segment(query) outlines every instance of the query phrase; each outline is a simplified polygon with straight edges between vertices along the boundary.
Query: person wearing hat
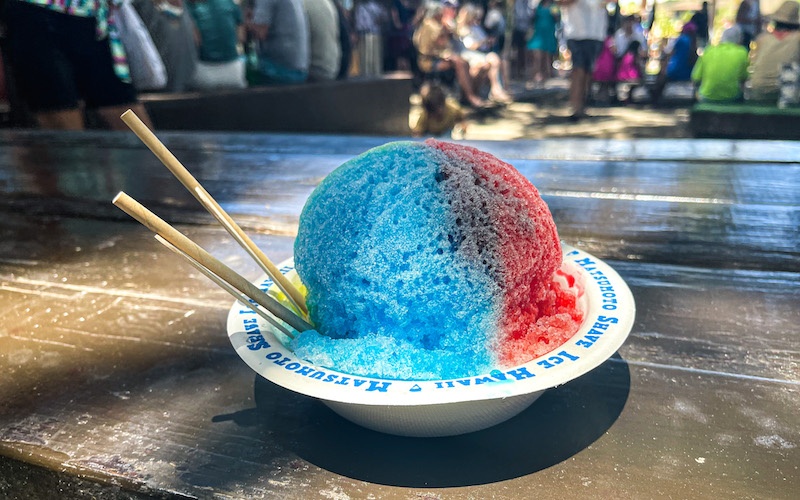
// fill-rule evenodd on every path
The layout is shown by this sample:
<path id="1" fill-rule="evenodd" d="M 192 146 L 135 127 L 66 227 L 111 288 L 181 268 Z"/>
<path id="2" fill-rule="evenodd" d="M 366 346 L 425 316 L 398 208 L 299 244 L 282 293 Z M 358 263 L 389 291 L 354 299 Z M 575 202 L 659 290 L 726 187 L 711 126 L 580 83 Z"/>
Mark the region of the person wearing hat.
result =
<path id="1" fill-rule="evenodd" d="M 769 18 L 773 29 L 766 31 L 757 37 L 754 52 L 751 59 L 751 75 L 749 81 L 750 91 L 749 100 L 776 103 L 780 92 L 779 74 L 783 66 L 795 62 L 800 62 L 800 4 L 795 0 L 786 0 Z"/>
<path id="2" fill-rule="evenodd" d="M 692 81 L 699 85 L 698 94 L 700 100 L 711 102 L 732 102 L 741 101 L 743 96 L 743 85 L 748 76 L 748 68 L 749 58 L 748 51 L 741 45 L 742 31 L 740 26 L 735 25 L 723 31 L 719 44 L 709 47 L 700 57 L 695 65 L 691 75 Z"/>

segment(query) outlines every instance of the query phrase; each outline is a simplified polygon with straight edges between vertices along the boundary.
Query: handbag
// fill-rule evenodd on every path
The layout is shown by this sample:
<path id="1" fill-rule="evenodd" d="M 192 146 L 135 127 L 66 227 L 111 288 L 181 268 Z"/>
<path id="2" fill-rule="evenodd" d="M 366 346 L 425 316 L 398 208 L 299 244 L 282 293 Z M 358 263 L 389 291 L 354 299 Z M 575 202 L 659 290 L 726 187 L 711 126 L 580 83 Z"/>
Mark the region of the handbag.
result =
<path id="1" fill-rule="evenodd" d="M 123 0 L 117 11 L 117 19 L 119 36 L 125 50 L 133 84 L 138 91 L 163 89 L 167 84 L 167 74 L 165 66 L 151 36 L 140 17 L 132 5 L 130 0 Z"/>
<path id="2" fill-rule="evenodd" d="M 188 85 L 189 89 L 204 90 L 241 89 L 247 88 L 247 81 L 245 77 L 245 58 L 241 57 L 228 62 L 209 62 L 199 61 L 196 66 L 195 71 Z"/>

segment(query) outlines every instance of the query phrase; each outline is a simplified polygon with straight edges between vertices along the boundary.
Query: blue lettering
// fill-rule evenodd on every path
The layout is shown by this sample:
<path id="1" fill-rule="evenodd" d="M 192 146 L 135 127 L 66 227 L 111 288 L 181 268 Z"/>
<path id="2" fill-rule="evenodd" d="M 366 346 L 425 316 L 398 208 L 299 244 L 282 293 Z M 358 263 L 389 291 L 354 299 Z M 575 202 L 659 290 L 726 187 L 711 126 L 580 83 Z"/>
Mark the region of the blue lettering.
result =
<path id="1" fill-rule="evenodd" d="M 555 355 L 551 356 L 544 360 L 537 362 L 538 365 L 542 366 L 547 369 L 554 367 L 562 363 L 566 360 L 576 361 L 580 358 L 565 351 L 561 351 Z M 591 343 L 583 346 L 587 347 L 591 347 Z"/>
<path id="2" fill-rule="evenodd" d="M 335 382 L 333 382 L 337 385 L 349 385 L 348 381 L 351 379 L 348 377 L 342 377 L 341 379 Z"/>
<path id="3" fill-rule="evenodd" d="M 264 348 L 269 348 L 270 344 L 264 339 L 263 335 L 260 335 L 260 333 L 257 329 L 251 334 L 258 334 L 256 335 L 249 335 L 247 348 L 254 351 Z"/>
<path id="4" fill-rule="evenodd" d="M 324 382 L 333 382 L 337 377 L 338 379 L 338 375 L 334 374 L 328 374 L 326 378 L 325 377 Z"/>
<path id="5" fill-rule="evenodd" d="M 383 392 L 387 392 L 388 387 L 392 384 L 389 382 L 385 382 L 369 381 L 369 387 L 365 390 L 368 392 L 374 391 Z"/>
<path id="6" fill-rule="evenodd" d="M 580 358 L 577 356 L 572 355 L 565 351 L 561 351 L 557 354 L 564 357 L 572 361 L 576 361 Z"/>
<path id="7" fill-rule="evenodd" d="M 535 376 L 534 374 L 528 371 L 526 367 L 522 367 L 517 369 L 508 371 L 506 373 L 512 376 L 517 380 L 521 380 L 527 378 L 531 378 Z"/>
<path id="8" fill-rule="evenodd" d="M 313 367 L 305 366 L 302 367 L 295 372 L 301 375 L 306 376 L 307 376 L 314 371 L 315 371 Z M 288 370 L 288 365 L 287 368 Z"/>
<path id="9" fill-rule="evenodd" d="M 280 366 L 285 366 L 290 360 L 291 362 L 291 358 L 285 357 L 283 359 L 278 361 L 279 360 L 274 361 L 274 363 Z"/>

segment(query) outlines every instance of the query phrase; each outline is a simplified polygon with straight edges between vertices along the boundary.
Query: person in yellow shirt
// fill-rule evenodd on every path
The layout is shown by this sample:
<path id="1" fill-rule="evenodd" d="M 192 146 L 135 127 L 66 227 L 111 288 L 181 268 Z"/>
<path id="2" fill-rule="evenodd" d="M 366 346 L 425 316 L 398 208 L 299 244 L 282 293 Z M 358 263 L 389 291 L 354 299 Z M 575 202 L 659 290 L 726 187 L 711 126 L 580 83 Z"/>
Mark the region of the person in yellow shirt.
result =
<path id="1" fill-rule="evenodd" d="M 435 84 L 425 83 L 420 90 L 422 101 L 422 111 L 412 130 L 414 136 L 419 137 L 424 135 L 441 136 L 458 128 L 462 134 L 466 129 L 465 112 L 455 100 L 447 97 L 441 86 Z"/>

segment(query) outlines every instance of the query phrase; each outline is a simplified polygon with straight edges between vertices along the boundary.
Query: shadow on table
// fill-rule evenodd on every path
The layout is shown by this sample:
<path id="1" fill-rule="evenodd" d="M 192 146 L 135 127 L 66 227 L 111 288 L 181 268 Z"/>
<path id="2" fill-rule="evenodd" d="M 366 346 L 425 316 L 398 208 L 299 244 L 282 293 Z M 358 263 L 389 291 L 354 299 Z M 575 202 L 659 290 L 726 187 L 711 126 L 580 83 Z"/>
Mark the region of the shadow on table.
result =
<path id="1" fill-rule="evenodd" d="M 453 487 L 492 483 L 523 476 L 555 465 L 582 451 L 604 434 L 618 418 L 624 407 L 630 390 L 630 375 L 628 364 L 616 353 L 612 358 L 591 372 L 561 387 L 547 391 L 527 409 L 512 419 L 489 429 L 459 436 L 440 438 L 413 438 L 394 436 L 365 429 L 340 417 L 321 403 L 303 405 L 305 414 L 281 423 L 282 430 L 273 436 L 286 449 L 312 464 L 337 474 L 372 483 L 406 487 Z M 257 410 L 266 421 L 275 420 L 275 401 L 284 401 L 293 394 L 258 376 L 254 385 Z"/>

